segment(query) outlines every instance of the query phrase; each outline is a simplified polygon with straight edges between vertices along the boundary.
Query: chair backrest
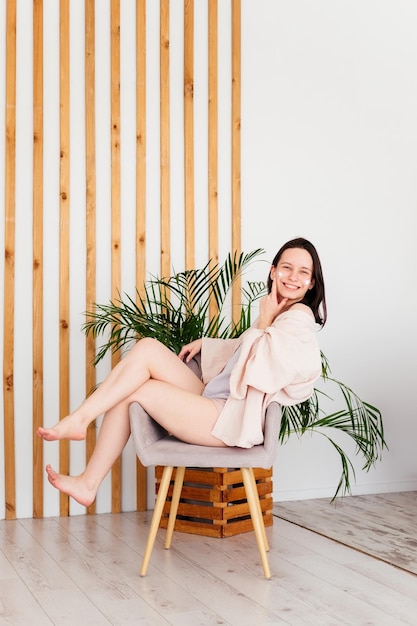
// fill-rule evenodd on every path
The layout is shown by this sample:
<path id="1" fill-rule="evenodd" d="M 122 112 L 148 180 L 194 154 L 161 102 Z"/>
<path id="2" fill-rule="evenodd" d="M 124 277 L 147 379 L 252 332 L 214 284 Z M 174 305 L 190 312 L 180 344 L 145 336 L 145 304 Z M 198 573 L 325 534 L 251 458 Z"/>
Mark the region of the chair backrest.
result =
<path id="1" fill-rule="evenodd" d="M 281 407 L 277 402 L 273 402 L 268 407 L 266 411 L 264 429 L 264 440 L 263 444 L 266 453 L 270 455 L 274 461 L 278 451 L 279 439 L 279 434 L 281 422 Z M 271 464 L 272 466 L 273 460 Z"/>

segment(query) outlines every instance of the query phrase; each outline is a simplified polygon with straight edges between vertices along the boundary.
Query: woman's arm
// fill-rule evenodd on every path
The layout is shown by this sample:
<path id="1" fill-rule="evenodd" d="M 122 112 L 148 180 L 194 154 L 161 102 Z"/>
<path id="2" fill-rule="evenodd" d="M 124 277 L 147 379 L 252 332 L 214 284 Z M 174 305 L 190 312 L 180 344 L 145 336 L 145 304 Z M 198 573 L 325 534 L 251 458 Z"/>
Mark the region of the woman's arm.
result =
<path id="1" fill-rule="evenodd" d="M 231 379 L 231 394 L 238 398 L 246 397 L 248 387 L 253 387 L 261 392 L 272 394 L 277 392 L 281 389 L 288 389 L 317 379 L 321 372 L 321 365 L 320 352 L 316 336 L 317 326 L 309 309 L 304 305 L 296 304 L 289 310 L 283 313 L 274 320 L 273 324 L 263 329 L 258 326 L 249 328 L 242 337 L 242 343 L 239 359 L 232 372 Z"/>

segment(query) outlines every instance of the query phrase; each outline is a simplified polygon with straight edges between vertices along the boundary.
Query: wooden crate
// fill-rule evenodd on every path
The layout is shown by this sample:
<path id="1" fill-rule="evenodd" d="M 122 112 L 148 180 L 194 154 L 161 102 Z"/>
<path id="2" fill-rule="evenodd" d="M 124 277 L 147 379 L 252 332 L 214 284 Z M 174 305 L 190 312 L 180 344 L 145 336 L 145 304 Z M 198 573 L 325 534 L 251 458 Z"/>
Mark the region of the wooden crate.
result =
<path id="1" fill-rule="evenodd" d="M 240 469 L 220 468 L 187 468 L 185 474 L 175 527 L 176 531 L 221 538 L 251 531 L 253 528 Z M 271 526 L 273 522 L 272 511 L 273 507 L 272 494 L 272 467 L 268 470 L 258 468 L 254 470 L 265 526 Z M 175 470 L 159 527 L 166 528 L 169 515 Z M 158 491 L 163 470 L 163 466 L 157 466 L 155 470 L 156 480 L 156 494 Z"/>

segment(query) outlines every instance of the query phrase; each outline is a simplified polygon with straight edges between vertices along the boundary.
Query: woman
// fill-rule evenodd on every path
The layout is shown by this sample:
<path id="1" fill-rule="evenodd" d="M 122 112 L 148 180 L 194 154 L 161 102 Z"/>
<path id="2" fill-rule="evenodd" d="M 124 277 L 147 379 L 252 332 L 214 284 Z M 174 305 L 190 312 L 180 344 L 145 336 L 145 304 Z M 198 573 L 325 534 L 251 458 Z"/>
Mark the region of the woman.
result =
<path id="1" fill-rule="evenodd" d="M 100 484 L 122 451 L 130 436 L 129 405 L 136 400 L 164 428 L 181 440 L 199 445 L 251 447 L 263 441 L 263 417 L 269 402 L 276 401 L 283 405 L 298 404 L 312 395 L 314 383 L 321 374 L 320 350 L 316 338 L 316 332 L 326 321 L 325 291 L 321 265 L 316 249 L 309 241 L 299 238 L 285 243 L 273 259 L 267 282 L 268 294 L 260 300 L 258 319 L 240 338 L 227 340 L 207 338 L 199 339 L 183 347 L 178 356 L 153 338 L 142 338 L 115 367 L 96 391 L 83 402 L 79 408 L 49 429 L 40 427 L 37 434 L 48 441 L 63 439 L 85 440 L 88 425 L 104 412 L 104 417 L 95 449 L 83 473 L 78 476 L 60 475 L 49 464 L 46 468 L 49 483 L 87 507 L 93 502 Z M 201 379 L 186 365 L 201 355 Z"/>

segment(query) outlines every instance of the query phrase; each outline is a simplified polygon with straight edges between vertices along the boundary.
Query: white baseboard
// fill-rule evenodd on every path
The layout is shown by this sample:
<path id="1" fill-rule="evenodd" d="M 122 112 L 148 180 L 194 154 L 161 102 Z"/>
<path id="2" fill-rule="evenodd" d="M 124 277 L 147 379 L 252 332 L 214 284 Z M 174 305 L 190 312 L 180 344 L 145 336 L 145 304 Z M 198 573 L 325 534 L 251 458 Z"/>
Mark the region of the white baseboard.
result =
<path id="1" fill-rule="evenodd" d="M 392 483 L 379 483 L 362 485 L 358 484 L 353 485 L 351 493 L 346 495 L 365 495 L 383 493 L 394 493 L 406 491 L 417 491 L 417 480 L 413 481 L 408 481 Z M 318 489 L 296 490 L 290 490 L 286 491 L 280 490 L 274 490 L 273 495 L 273 502 L 279 502 L 313 499 L 327 498 L 331 499 L 334 494 L 334 489 L 326 488 L 316 488 Z"/>

